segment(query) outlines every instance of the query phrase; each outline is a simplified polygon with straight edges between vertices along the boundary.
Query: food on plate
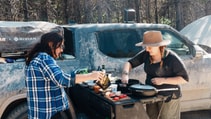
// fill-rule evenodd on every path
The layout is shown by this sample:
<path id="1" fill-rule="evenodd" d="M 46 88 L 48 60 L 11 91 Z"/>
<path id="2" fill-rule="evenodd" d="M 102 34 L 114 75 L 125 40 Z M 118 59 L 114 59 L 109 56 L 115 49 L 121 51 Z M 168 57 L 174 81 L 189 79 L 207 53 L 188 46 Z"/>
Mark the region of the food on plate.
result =
<path id="1" fill-rule="evenodd" d="M 119 97 L 121 99 L 127 97 L 127 95 L 125 94 L 120 94 Z"/>
<path id="2" fill-rule="evenodd" d="M 116 96 L 112 99 L 116 101 L 120 99 L 118 96 Z"/>
<path id="3" fill-rule="evenodd" d="M 128 96 L 125 94 L 121 94 L 117 95 L 116 93 L 110 92 L 106 92 L 105 94 L 105 98 L 106 97 L 115 101 L 126 98 Z"/>
<path id="4" fill-rule="evenodd" d="M 109 95 L 110 98 L 114 98 L 116 96 L 115 93 L 111 92 Z"/>

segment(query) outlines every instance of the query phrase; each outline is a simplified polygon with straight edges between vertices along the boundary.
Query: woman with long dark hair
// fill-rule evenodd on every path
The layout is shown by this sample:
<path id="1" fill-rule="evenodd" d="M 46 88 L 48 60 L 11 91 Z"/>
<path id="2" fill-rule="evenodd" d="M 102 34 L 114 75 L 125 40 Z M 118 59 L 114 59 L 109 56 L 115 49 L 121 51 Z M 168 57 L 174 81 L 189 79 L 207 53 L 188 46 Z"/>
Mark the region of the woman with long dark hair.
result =
<path id="1" fill-rule="evenodd" d="M 99 80 L 103 78 L 104 73 L 99 71 L 94 71 L 88 74 L 79 74 L 75 75 L 74 73 L 70 74 L 64 73 L 61 69 L 57 64 L 55 60 L 57 58 L 59 58 L 64 48 L 64 42 L 63 37 L 59 34 L 55 32 L 51 32 L 45 34 L 41 36 L 41 41 L 35 45 L 35 47 L 27 54 L 26 59 L 26 66 L 25 70 L 26 80 L 27 93 L 28 111 L 28 119 L 46 119 L 57 118 L 63 117 L 59 113 L 66 110 L 70 107 L 69 106 L 67 94 L 65 92 L 64 87 L 70 87 L 77 83 L 82 82 L 86 80 L 93 79 Z"/>

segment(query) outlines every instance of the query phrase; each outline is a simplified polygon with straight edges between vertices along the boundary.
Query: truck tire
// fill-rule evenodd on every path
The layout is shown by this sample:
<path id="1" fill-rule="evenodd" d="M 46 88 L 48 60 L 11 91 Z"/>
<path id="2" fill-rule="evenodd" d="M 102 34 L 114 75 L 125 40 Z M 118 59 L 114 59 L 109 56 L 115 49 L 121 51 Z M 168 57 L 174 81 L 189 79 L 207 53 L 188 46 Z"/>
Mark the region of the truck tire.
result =
<path id="1" fill-rule="evenodd" d="M 27 102 L 24 102 L 20 104 L 13 109 L 8 115 L 5 119 L 28 119 L 27 112 L 28 111 Z"/>
<path id="2" fill-rule="evenodd" d="M 22 103 L 17 106 L 12 110 L 9 112 L 5 119 L 28 119 L 28 109 L 27 102 L 24 102 Z M 70 98 L 67 99 L 69 99 L 69 103 L 71 103 L 70 106 L 70 108 L 67 112 L 69 113 L 65 116 L 69 116 L 67 117 L 71 119 L 76 119 L 76 116 L 74 108 L 72 104 L 72 101 L 71 102 Z"/>

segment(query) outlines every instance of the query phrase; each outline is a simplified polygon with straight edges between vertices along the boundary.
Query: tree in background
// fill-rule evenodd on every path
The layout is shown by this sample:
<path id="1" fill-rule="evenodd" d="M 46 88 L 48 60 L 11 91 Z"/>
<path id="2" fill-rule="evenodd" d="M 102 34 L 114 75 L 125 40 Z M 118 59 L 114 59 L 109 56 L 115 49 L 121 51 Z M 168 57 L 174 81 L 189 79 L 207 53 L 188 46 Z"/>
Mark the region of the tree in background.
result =
<path id="1" fill-rule="evenodd" d="M 178 30 L 182 29 L 186 25 L 195 20 L 201 17 L 211 14 L 211 0 L 0 0 L 1 11 L 0 16 L 0 20 L 11 21 L 39 21 L 37 20 L 47 21 L 59 24 L 76 23 L 119 23 L 124 22 L 124 10 L 130 8 L 135 9 L 136 13 L 136 23 L 161 23 L 170 25 Z"/>

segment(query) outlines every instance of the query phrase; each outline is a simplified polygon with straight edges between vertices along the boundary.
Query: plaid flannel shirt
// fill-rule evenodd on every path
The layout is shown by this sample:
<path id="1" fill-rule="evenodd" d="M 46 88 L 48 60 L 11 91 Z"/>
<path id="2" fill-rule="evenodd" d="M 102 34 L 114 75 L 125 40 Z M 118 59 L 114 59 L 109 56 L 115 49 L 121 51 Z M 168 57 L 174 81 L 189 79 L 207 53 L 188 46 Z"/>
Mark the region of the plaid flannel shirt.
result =
<path id="1" fill-rule="evenodd" d="M 51 56 L 46 53 L 39 53 L 37 57 L 30 62 L 29 66 L 26 66 L 25 72 L 26 76 L 27 97 L 28 107 L 28 118 L 31 119 L 49 119 L 55 114 L 60 111 L 65 110 L 69 108 L 67 95 L 66 94 L 64 90 L 64 87 L 70 87 L 74 85 L 75 83 L 75 78 L 69 74 L 64 73 L 56 63 L 56 61 Z"/>

